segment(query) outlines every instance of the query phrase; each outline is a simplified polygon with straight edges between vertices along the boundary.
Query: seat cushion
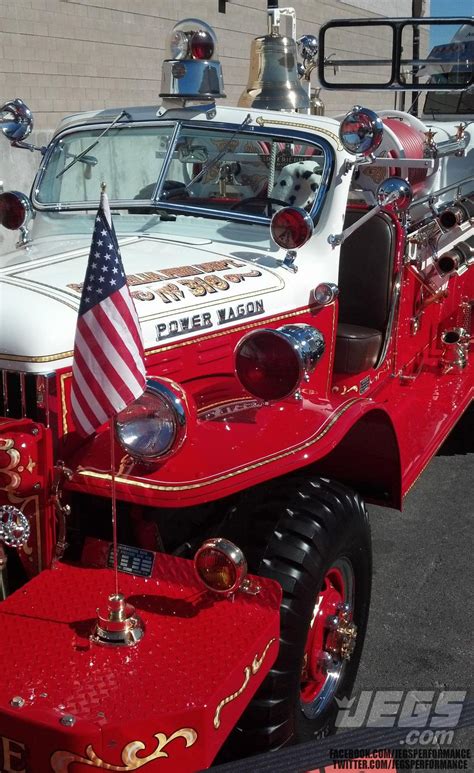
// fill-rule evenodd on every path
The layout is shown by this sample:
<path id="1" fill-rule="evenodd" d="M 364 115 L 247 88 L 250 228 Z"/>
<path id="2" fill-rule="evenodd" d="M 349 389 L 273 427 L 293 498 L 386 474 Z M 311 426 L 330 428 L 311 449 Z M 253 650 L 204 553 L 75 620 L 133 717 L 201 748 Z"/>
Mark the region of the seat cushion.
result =
<path id="1" fill-rule="evenodd" d="M 384 331 L 389 313 L 392 287 L 394 252 L 396 243 L 394 222 L 384 213 L 379 213 L 348 237 L 341 246 L 338 284 L 339 288 L 339 322 Z M 351 226 L 364 214 L 363 210 L 349 210 L 346 215 L 344 227 Z"/>
<path id="2" fill-rule="evenodd" d="M 337 328 L 335 358 L 334 368 L 336 372 L 352 374 L 364 371 L 374 366 L 377 360 L 382 344 L 382 333 L 376 329 L 344 323 L 340 323 Z"/>

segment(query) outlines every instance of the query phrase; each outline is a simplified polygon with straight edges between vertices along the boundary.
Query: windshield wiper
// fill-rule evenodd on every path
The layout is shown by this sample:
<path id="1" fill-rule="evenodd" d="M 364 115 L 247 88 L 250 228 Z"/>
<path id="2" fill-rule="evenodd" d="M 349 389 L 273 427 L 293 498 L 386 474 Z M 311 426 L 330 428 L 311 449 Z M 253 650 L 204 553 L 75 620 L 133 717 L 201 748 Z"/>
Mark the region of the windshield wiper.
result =
<path id="1" fill-rule="evenodd" d="M 230 148 L 231 144 L 238 133 L 251 122 L 251 117 L 249 113 L 239 126 L 232 134 L 227 141 L 221 151 L 206 162 L 198 173 L 184 186 L 180 186 L 170 187 L 170 189 L 161 193 L 160 199 L 168 199 L 179 192 L 188 191 L 192 187 L 194 183 L 201 179 L 208 172 L 210 168 L 221 160 Z"/>
<path id="2" fill-rule="evenodd" d="M 95 156 L 83 155 L 82 153 L 78 155 L 73 154 L 66 151 L 66 158 L 71 158 L 75 161 L 79 161 L 87 165 L 94 166 L 98 164 L 98 160 Z"/>
<path id="3" fill-rule="evenodd" d="M 97 138 L 94 142 L 78 155 L 73 158 L 73 160 L 56 175 L 56 179 L 60 178 L 61 176 L 79 161 L 81 161 L 92 149 L 98 145 L 102 137 L 111 129 L 125 116 L 130 117 L 127 111 L 123 110 L 104 130 Z"/>

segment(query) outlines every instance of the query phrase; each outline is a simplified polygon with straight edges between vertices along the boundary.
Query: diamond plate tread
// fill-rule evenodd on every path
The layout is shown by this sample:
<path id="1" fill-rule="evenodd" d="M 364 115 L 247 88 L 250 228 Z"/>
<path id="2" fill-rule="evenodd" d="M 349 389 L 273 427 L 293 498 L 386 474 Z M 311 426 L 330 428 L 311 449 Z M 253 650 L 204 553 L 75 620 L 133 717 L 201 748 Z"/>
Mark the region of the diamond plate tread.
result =
<path id="1" fill-rule="evenodd" d="M 0 659 L 4 666 L 0 688 L 0 707 L 10 708 L 10 699 L 17 694 L 26 699 L 25 708 L 44 709 L 57 715 L 66 712 L 96 724 L 136 721 L 152 712 L 156 716 L 192 710 L 222 697 L 223 686 L 234 672 L 239 683 L 242 666 L 256 655 L 255 647 L 266 631 L 274 631 L 279 607 L 280 590 L 276 583 L 262 579 L 260 592 L 256 597 L 239 593 L 231 599 L 218 599 L 200 588 L 191 561 L 157 554 L 153 578 L 141 578 L 120 574 L 119 588 L 144 621 L 146 629 L 144 639 L 135 648 L 110 648 L 91 644 L 88 637 L 95 620 L 96 607 L 105 606 L 108 595 L 114 591 L 113 570 L 57 564 L 55 568 L 44 571 L 0 605 Z"/>

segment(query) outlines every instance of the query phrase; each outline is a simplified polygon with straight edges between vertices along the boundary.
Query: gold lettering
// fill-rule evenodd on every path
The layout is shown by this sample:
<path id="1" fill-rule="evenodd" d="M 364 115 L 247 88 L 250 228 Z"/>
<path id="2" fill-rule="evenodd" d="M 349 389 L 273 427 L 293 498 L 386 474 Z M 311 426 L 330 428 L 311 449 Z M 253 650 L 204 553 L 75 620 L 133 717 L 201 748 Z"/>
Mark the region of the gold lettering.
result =
<path id="1" fill-rule="evenodd" d="M 157 296 L 158 296 L 162 299 L 164 303 L 170 303 L 172 300 L 177 301 L 181 300 L 184 296 L 184 292 L 176 285 L 172 283 L 169 283 L 156 291 Z"/>
<path id="2" fill-rule="evenodd" d="M 205 296 L 208 292 L 213 294 L 216 290 L 199 278 L 194 280 L 184 280 L 180 281 L 180 284 L 188 287 L 195 297 L 200 297 Z"/>
<path id="3" fill-rule="evenodd" d="M 193 266 L 183 266 L 174 268 L 164 269 L 160 272 L 168 278 L 177 278 L 191 276 L 198 274 L 205 273 L 197 267 Z"/>
<path id="4" fill-rule="evenodd" d="M 21 743 L 5 737 L 1 737 L 3 757 L 3 762 L 2 773 L 26 773 L 26 760 L 24 754 L 26 747 Z"/>
<path id="5" fill-rule="evenodd" d="M 153 272 L 146 272 L 137 274 L 127 275 L 127 284 L 132 285 L 143 284 L 152 281 L 161 281 L 167 278 L 157 273 Z"/>
<path id="6" fill-rule="evenodd" d="M 235 283 L 239 283 L 245 281 L 245 279 L 243 275 L 235 273 L 231 274 L 228 274 L 224 275 L 224 279 L 229 281 L 230 282 Z"/>
<path id="7" fill-rule="evenodd" d="M 158 273 L 154 272 L 145 272 L 138 275 L 143 278 L 143 282 L 145 282 L 150 281 L 150 282 L 163 280 L 166 277 L 164 277 Z"/>
<path id="8" fill-rule="evenodd" d="M 228 290 L 230 286 L 228 282 L 216 275 L 211 275 L 204 276 L 203 280 L 209 285 L 214 288 L 221 290 Z"/>

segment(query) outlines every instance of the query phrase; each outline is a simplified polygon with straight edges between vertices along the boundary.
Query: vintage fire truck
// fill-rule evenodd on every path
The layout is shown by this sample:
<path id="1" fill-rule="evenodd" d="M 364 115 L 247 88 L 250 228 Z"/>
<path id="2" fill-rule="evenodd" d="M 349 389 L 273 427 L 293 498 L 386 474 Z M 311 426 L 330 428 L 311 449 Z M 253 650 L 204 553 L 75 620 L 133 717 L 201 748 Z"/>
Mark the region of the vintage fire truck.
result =
<path id="1" fill-rule="evenodd" d="M 469 355 L 474 288 L 474 144 L 472 124 L 472 20 L 385 19 L 329 22 L 317 40 L 308 34 L 296 41 L 279 30 L 283 15 L 295 20 L 293 9 L 269 8 L 269 32 L 254 40 L 248 86 L 235 108 L 216 101 L 225 95 L 215 34 L 205 22 L 189 18 L 172 27 L 159 104 L 76 114 L 63 120 L 47 148 L 36 148 L 27 141 L 34 119 L 20 98 L 6 103 L 0 113 L 1 131 L 13 145 L 43 154 L 30 196 L 15 191 L 0 194 L 0 224 L 20 232 L 17 249 L 2 257 L 0 272 L 0 492 L 1 600 L 0 768 L 4 771 L 83 773 L 93 767 L 113 771 L 196 771 L 210 766 L 225 741 L 230 754 L 279 748 L 309 729 L 318 738 L 331 731 L 338 699 L 350 693 L 361 654 L 370 602 L 371 548 L 365 500 L 397 508 L 473 398 L 473 364 Z M 115 417 L 114 469 L 108 425 L 83 440 L 73 426 L 70 397 L 74 334 L 101 183 L 106 182 L 115 230 L 144 340 L 148 381 L 145 393 Z M 418 100 L 425 89 L 432 101 L 421 118 L 397 105 L 376 112 L 356 104 L 339 119 L 324 117 L 309 80 L 316 68 L 325 88 L 374 89 L 391 99 L 401 92 Z M 113 593 L 111 487 L 117 498 L 119 592 Z M 450 98 L 449 121 L 442 114 L 443 95 Z M 370 50 L 375 39 L 383 42 L 384 55 Z"/>

